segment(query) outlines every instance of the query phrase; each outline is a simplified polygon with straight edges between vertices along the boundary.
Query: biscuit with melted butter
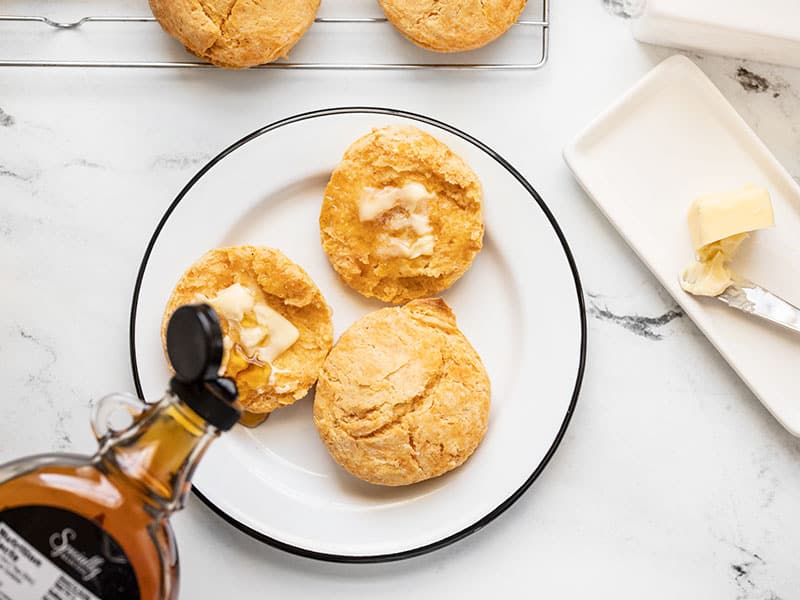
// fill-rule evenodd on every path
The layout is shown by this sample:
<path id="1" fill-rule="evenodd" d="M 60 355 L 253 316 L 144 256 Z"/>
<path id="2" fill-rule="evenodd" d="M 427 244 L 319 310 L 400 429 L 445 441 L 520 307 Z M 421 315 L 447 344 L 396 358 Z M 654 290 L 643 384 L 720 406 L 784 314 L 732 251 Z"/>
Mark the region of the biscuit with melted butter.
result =
<path id="1" fill-rule="evenodd" d="M 358 320 L 341 336 L 324 362 L 315 393 L 314 418 L 319 434 L 333 458 L 352 475 L 371 483 L 392 486 L 410 484 L 441 475 L 461 465 L 475 450 L 487 430 L 490 402 L 490 381 L 479 356 L 457 327 L 454 314 L 443 299 L 414 300 L 404 306 L 381 309 Z"/>
<path id="2" fill-rule="evenodd" d="M 434 295 L 452 285 L 469 267 L 482 246 L 484 227 L 482 216 L 482 189 L 478 177 L 464 161 L 434 137 L 412 126 L 390 126 L 374 130 L 357 140 L 348 148 L 326 187 L 319 219 L 321 243 L 332 265 L 344 282 L 363 295 L 398 304 Z"/>
<path id="3" fill-rule="evenodd" d="M 163 342 L 169 317 L 179 305 L 199 302 L 216 303 L 222 329 L 227 341 L 223 366 L 225 375 L 233 378 L 238 386 L 241 402 L 248 413 L 268 413 L 277 408 L 288 405 L 305 396 L 317 379 L 323 361 L 332 346 L 333 338 L 332 313 L 322 294 L 307 273 L 278 250 L 256 246 L 237 246 L 210 250 L 189 268 L 177 284 L 167 304 L 162 324 Z M 232 291 L 248 301 L 252 295 L 252 304 L 234 316 L 237 306 L 226 306 L 230 316 L 226 317 L 218 302 Z"/>

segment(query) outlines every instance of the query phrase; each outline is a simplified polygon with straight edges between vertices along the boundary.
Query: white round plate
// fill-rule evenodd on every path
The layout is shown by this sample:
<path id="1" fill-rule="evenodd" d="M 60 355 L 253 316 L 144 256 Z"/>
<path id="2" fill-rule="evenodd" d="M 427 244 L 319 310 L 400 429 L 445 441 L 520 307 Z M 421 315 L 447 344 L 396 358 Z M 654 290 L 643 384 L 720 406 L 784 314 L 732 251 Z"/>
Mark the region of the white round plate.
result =
<path id="1" fill-rule="evenodd" d="M 334 561 L 365 562 L 403 558 L 439 548 L 480 528 L 512 504 L 542 471 L 563 436 L 576 402 L 584 367 L 586 326 L 578 273 L 563 234 L 542 199 L 515 169 L 486 145 L 451 126 L 420 115 L 379 108 L 337 108 L 302 114 L 268 125 L 227 148 L 194 176 L 166 211 L 147 248 L 138 275 L 131 312 L 131 360 L 138 393 L 150 402 L 161 397 L 169 377 L 160 341 L 161 314 L 175 284 L 184 271 L 209 248 L 250 243 L 278 248 L 309 272 L 332 307 L 336 337 L 361 316 L 385 305 L 362 297 L 339 282 L 319 244 L 318 215 L 326 182 L 349 144 L 373 128 L 393 124 L 411 124 L 431 133 L 467 161 L 483 183 L 486 232 L 483 247 L 470 270 L 442 296 L 454 309 L 460 327 L 482 357 L 492 383 L 492 404 L 488 432 L 475 453 L 463 466 L 446 475 L 411 486 L 393 488 L 371 485 L 350 476 L 329 457 L 312 421 L 313 396 L 277 411 L 261 426 L 251 430 L 238 425 L 214 443 L 194 475 L 194 490 L 210 507 L 235 526 L 261 540 L 297 554 Z"/>

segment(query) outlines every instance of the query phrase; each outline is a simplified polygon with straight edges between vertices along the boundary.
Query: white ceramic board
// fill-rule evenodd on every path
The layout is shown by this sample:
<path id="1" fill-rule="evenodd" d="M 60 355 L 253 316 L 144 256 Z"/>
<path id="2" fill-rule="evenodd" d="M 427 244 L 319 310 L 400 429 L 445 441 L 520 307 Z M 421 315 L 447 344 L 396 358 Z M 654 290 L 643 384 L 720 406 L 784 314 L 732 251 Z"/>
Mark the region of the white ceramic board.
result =
<path id="1" fill-rule="evenodd" d="M 785 65 L 800 66 L 800 2 L 796 0 L 761 0 L 757 2 L 750 0 L 646 0 L 641 16 L 633 21 L 633 33 L 635 38 L 643 42 L 680 48 L 697 49 L 714 53 Z"/>
<path id="2" fill-rule="evenodd" d="M 691 297 L 680 289 L 677 273 L 693 257 L 686 220 L 688 205 L 697 194 L 738 188 L 748 182 L 764 186 L 771 192 L 777 225 L 773 229 L 757 232 L 744 244 L 734 269 L 797 305 L 800 300 L 800 188 L 701 70 L 686 57 L 674 56 L 661 63 L 564 149 L 564 158 L 581 185 L 664 286 L 772 414 L 794 435 L 800 435 L 800 394 L 797 387 L 800 370 L 800 336 L 728 308 L 717 300 Z"/>

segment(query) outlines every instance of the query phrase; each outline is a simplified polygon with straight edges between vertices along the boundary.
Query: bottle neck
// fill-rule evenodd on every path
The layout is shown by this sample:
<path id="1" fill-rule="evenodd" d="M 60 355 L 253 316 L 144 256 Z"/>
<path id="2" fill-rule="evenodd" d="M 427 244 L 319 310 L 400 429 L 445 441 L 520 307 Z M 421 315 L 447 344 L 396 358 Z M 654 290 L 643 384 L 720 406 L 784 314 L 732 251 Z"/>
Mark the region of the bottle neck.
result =
<path id="1" fill-rule="evenodd" d="M 219 435 L 219 431 L 205 421 L 175 395 L 168 393 L 162 400 L 144 413 L 131 428 L 118 437 L 112 439 L 100 451 L 101 461 L 120 473 L 143 492 L 158 509 L 169 513 L 181 509 L 191 486 L 191 479 L 198 463 L 211 442 Z"/>

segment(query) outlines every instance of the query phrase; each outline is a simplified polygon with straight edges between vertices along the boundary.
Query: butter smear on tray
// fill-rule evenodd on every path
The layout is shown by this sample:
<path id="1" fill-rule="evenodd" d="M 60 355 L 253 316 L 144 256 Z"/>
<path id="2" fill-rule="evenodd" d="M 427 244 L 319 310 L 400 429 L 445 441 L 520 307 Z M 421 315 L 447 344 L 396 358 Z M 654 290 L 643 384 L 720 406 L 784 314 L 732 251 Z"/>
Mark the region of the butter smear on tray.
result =
<path id="1" fill-rule="evenodd" d="M 733 274 L 729 266 L 741 243 L 748 237 L 749 232 L 774 226 L 774 215 L 769 193 L 762 187 L 749 184 L 739 190 L 700 196 L 694 200 L 689 210 L 688 221 L 692 243 L 695 251 L 695 260 L 680 273 L 680 284 L 684 290 L 695 295 L 716 296 L 725 291 L 733 282 Z"/>

